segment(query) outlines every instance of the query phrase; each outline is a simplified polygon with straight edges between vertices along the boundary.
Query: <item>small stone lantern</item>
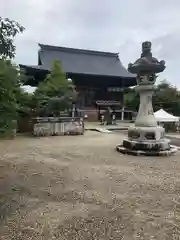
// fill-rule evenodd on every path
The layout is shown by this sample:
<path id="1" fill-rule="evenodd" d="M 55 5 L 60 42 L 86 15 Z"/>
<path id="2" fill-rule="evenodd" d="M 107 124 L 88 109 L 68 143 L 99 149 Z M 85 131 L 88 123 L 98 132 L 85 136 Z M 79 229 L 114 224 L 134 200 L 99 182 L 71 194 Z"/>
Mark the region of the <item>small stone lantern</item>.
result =
<path id="1" fill-rule="evenodd" d="M 72 104 L 72 118 L 76 117 L 75 116 L 76 108 L 76 103 L 78 94 L 76 90 L 75 89 L 74 84 L 73 86 L 73 82 L 71 78 L 69 78 L 67 79 L 70 85 L 69 88 L 71 96 Z"/>
<path id="2" fill-rule="evenodd" d="M 134 90 L 139 93 L 140 97 L 140 104 L 138 114 L 136 118 L 134 126 L 129 127 L 128 132 L 128 138 L 124 140 L 122 145 L 117 145 L 117 150 L 122 153 L 137 155 L 151 155 L 155 156 L 160 155 L 168 155 L 173 153 L 177 151 L 177 149 L 170 146 L 170 141 L 164 137 L 165 131 L 163 127 L 158 125 L 154 115 L 152 104 L 152 96 L 155 88 L 154 84 L 156 80 L 157 76 L 156 74 L 164 71 L 165 67 L 165 61 L 159 61 L 152 56 L 151 49 L 151 42 L 147 41 L 142 43 L 142 53 L 140 59 L 136 60 L 134 64 L 130 63 L 128 66 L 128 70 L 129 72 L 137 75 L 137 85 Z"/>

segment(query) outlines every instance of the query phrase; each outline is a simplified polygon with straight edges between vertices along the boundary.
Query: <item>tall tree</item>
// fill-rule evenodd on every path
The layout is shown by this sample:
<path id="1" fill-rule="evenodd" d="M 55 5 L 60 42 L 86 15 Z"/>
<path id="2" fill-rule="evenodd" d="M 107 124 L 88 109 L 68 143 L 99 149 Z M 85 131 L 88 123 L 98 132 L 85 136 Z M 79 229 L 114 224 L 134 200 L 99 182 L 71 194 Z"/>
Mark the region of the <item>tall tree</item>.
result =
<path id="1" fill-rule="evenodd" d="M 14 38 L 19 32 L 23 32 L 24 28 L 18 23 L 7 18 L 4 19 L 0 17 L 0 104 L 0 136 L 8 136 L 12 135 L 15 128 L 15 123 L 17 119 L 17 101 L 20 91 L 22 77 L 21 73 L 19 69 L 16 65 L 12 64 L 11 59 L 14 58 L 16 48 L 14 44 Z"/>
<path id="2" fill-rule="evenodd" d="M 33 98 L 33 93 L 29 93 L 24 90 L 25 89 L 20 88 L 16 90 L 17 107 L 18 112 L 22 114 L 20 115 L 27 115 L 31 114 L 31 113 L 35 106 L 34 107 Z"/>
<path id="3" fill-rule="evenodd" d="M 5 59 L 9 58 L 11 59 L 15 57 L 15 54 L 16 48 L 14 44 L 14 39 L 18 33 L 22 33 L 24 31 L 24 27 L 19 24 L 18 22 L 5 18 L 0 17 L 0 57 Z"/>
<path id="4" fill-rule="evenodd" d="M 155 91 L 153 95 L 153 107 L 155 112 L 161 108 L 162 108 L 166 111 L 167 111 L 177 116 L 180 116 L 180 93 L 177 88 L 172 86 L 171 84 L 164 80 L 158 84 Z M 139 105 L 139 96 L 133 89 L 129 89 L 128 93 L 125 94 L 125 106 L 129 109 L 134 111 L 138 111 Z"/>
<path id="5" fill-rule="evenodd" d="M 61 64 L 59 61 L 55 60 L 53 63 L 51 71 L 46 77 L 44 81 L 39 83 L 39 84 L 35 92 L 35 94 L 42 95 L 44 95 L 48 97 L 60 97 L 67 92 L 68 89 L 70 84 L 67 79 L 66 77 L 66 73 L 64 73 L 62 69 Z"/>
<path id="6" fill-rule="evenodd" d="M 139 107 L 140 99 L 139 94 L 134 91 L 136 90 L 129 88 L 128 91 L 127 89 L 124 97 L 125 107 L 132 111 L 137 112 Z"/>
<path id="7" fill-rule="evenodd" d="M 161 108 L 165 109 L 164 110 L 169 112 L 175 115 L 180 116 L 180 94 L 179 90 L 175 87 L 171 85 L 171 84 L 164 80 L 159 84 L 158 84 L 155 92 L 153 98 L 153 106 L 155 111 Z"/>
<path id="8" fill-rule="evenodd" d="M 21 81 L 18 68 L 16 66 L 12 65 L 11 61 L 0 59 L 0 111 L 0 136 L 10 136 L 15 128 L 15 119 L 16 121 L 18 116 L 17 113 L 17 93 L 20 89 Z"/>
<path id="9" fill-rule="evenodd" d="M 36 100 L 36 104 L 37 108 L 41 108 L 45 107 L 49 103 L 58 109 L 55 110 L 57 111 L 64 110 L 69 107 L 72 101 L 72 98 L 75 97 L 76 92 L 74 91 L 75 92 L 72 91 L 73 87 L 73 84 L 68 81 L 65 74 L 62 69 L 61 64 L 59 61 L 55 60 L 52 67 L 51 71 L 47 76 L 44 81 L 39 84 L 34 94 L 34 96 Z"/>

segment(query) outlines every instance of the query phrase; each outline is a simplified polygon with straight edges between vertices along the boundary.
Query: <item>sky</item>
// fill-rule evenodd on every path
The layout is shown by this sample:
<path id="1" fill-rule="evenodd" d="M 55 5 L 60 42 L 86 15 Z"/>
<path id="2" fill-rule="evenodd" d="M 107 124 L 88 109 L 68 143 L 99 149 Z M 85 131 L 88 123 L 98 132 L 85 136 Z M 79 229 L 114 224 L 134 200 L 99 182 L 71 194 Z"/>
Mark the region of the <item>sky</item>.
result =
<path id="1" fill-rule="evenodd" d="M 126 68 L 129 62 L 134 62 L 140 55 L 142 42 L 148 40 L 152 42 L 152 54 L 160 60 L 165 60 L 166 64 L 166 69 L 159 77 L 159 81 L 165 79 L 180 89 L 179 73 L 180 65 L 180 0 L 100 0 L 53 0 L 49 1 L 45 0 L 0 0 L 0 16 L 9 18 L 17 21 L 27 29 L 23 34 L 17 36 L 15 43 L 17 48 L 16 63 L 35 65 L 37 62 L 38 43 L 61 46 L 87 49 L 107 51 L 119 53 L 120 60 Z"/>

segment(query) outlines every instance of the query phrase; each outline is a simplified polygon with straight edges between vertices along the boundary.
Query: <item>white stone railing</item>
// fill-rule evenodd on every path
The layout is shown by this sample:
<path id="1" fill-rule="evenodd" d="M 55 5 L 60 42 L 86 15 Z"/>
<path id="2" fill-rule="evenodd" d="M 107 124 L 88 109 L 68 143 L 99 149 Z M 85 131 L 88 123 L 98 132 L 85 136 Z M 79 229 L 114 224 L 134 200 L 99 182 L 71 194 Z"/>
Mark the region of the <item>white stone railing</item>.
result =
<path id="1" fill-rule="evenodd" d="M 71 135 L 83 135 L 84 133 L 84 124 L 83 119 L 79 118 L 63 117 L 58 117 L 60 118 L 54 117 L 40 117 L 33 119 L 33 135 L 37 137 L 44 136 L 52 136 Z"/>

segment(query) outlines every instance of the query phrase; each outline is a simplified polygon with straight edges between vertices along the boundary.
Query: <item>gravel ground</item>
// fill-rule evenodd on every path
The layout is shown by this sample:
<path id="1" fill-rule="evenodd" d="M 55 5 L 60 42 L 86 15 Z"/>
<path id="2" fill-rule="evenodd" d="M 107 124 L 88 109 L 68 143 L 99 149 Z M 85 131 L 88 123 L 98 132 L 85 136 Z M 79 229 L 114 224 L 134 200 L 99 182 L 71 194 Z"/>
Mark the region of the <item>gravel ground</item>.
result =
<path id="1" fill-rule="evenodd" d="M 102 134 L 94 132 L 87 132 L 84 136 L 37 138 L 31 138 L 19 137 L 14 140 L 0 142 L 0 233 L 2 239 L 13 240 L 26 240 L 30 239 L 37 240 L 65 239 L 76 240 L 105 240 L 116 239 L 121 240 L 145 239 L 150 240 L 154 239 L 163 240 L 179 239 L 180 233 L 180 153 L 170 157 L 152 158 L 124 156 L 115 151 L 115 146 L 122 141 L 123 134 Z"/>

